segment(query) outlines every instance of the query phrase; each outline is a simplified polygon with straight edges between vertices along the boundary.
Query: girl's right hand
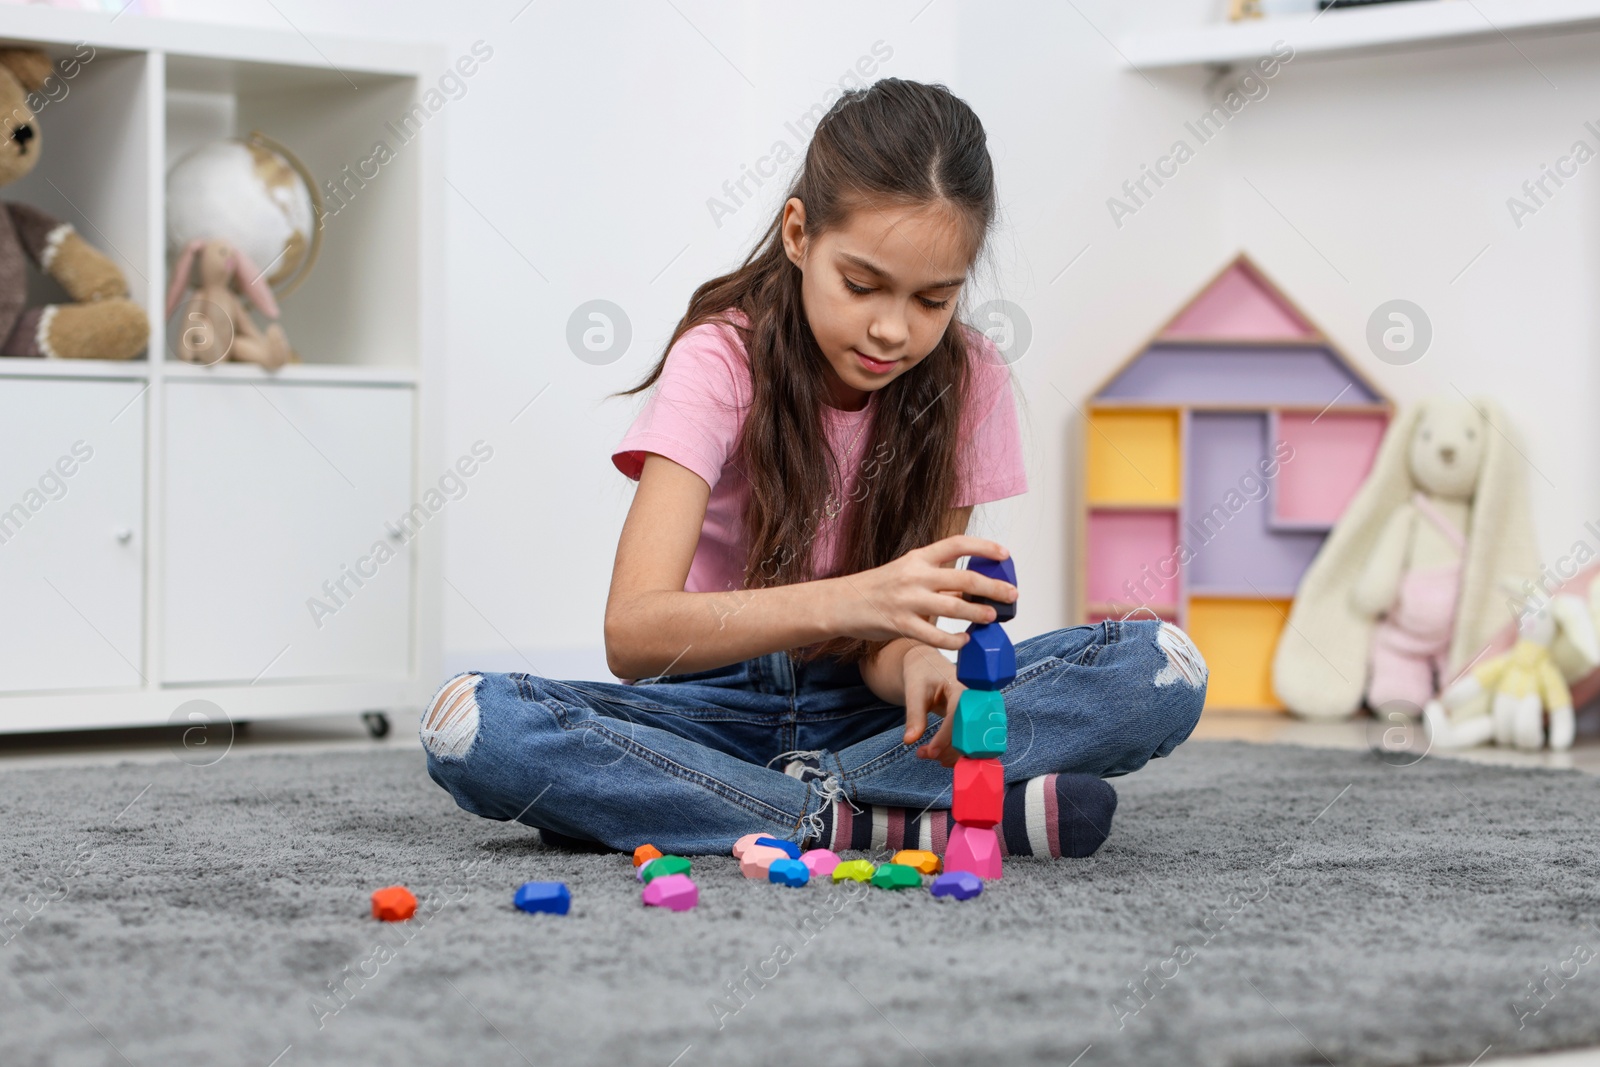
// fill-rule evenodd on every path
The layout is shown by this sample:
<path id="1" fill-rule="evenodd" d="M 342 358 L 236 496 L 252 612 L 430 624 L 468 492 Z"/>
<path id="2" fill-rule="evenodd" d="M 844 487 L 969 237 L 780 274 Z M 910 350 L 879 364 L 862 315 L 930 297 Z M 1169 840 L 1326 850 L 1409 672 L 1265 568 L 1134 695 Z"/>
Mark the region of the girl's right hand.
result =
<path id="1" fill-rule="evenodd" d="M 886 641 L 904 636 L 941 649 L 956 650 L 966 644 L 966 634 L 945 632 L 927 620 L 942 617 L 981 623 L 993 622 L 997 616 L 993 607 L 961 599 L 964 593 L 1004 602 L 1016 602 L 1018 595 L 1016 587 L 973 571 L 943 566 L 964 556 L 975 555 L 1001 561 L 1009 556 L 1007 548 L 989 540 L 959 534 L 913 550 L 880 567 L 838 579 L 842 593 L 837 626 L 837 635 L 871 641 Z"/>

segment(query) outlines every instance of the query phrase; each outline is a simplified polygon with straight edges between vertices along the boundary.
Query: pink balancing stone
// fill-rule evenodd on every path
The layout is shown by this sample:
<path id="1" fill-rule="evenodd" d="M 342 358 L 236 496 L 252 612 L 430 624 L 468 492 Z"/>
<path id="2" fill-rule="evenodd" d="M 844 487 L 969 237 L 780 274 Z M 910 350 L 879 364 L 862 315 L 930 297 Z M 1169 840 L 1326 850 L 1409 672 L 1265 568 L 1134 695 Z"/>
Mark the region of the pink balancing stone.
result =
<path id="1" fill-rule="evenodd" d="M 664 907 L 677 912 L 689 910 L 698 904 L 698 888 L 687 875 L 678 874 L 660 876 L 652 881 L 643 889 L 642 900 L 645 905 Z"/>
<path id="2" fill-rule="evenodd" d="M 766 882 L 769 877 L 769 868 L 774 860 L 790 858 L 781 849 L 752 845 L 743 852 L 740 861 L 741 872 L 745 877 Z"/>
<path id="3" fill-rule="evenodd" d="M 754 845 L 758 839 L 768 835 L 760 833 L 754 833 L 745 835 L 737 840 L 732 847 L 732 856 L 742 859 L 747 849 Z"/>
<path id="4" fill-rule="evenodd" d="M 948 872 L 966 871 L 986 880 L 1000 879 L 1001 875 L 1001 859 L 998 841 L 994 829 L 955 823 L 951 826 L 943 868 Z"/>
<path id="5" fill-rule="evenodd" d="M 809 870 L 813 878 L 825 879 L 831 875 L 833 871 L 841 862 L 839 857 L 830 850 L 820 848 L 806 851 L 800 856 L 800 860 Z"/>

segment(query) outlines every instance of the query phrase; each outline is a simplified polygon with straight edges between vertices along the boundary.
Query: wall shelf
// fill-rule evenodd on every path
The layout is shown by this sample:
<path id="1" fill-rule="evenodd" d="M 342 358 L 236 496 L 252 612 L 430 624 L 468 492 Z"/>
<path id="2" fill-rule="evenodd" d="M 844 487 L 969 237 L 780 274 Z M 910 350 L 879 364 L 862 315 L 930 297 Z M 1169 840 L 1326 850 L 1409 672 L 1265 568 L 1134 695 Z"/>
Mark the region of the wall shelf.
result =
<path id="1" fill-rule="evenodd" d="M 1600 31 L 1600 0 L 1416 0 L 1409 2 L 1330 11 L 1314 16 L 1281 16 L 1238 23 L 1216 23 L 1186 30 L 1130 35 L 1120 43 L 1120 49 L 1134 68 L 1148 70 L 1249 63 L 1271 54 L 1279 41 L 1293 47 L 1295 60 L 1339 58 L 1385 52 L 1408 52 L 1531 36 Z"/>
<path id="2" fill-rule="evenodd" d="M 1077 523 L 1079 621 L 1121 618 L 1141 605 L 1187 628 L 1212 669 L 1207 709 L 1270 711 L 1280 708 L 1271 686 L 1271 657 L 1301 576 L 1367 471 L 1392 410 L 1386 398 L 1246 256 L 1240 253 L 1084 400 L 1083 487 Z"/>
<path id="3" fill-rule="evenodd" d="M 273 372 L 254 364 L 224 363 L 208 366 L 169 361 L 159 365 L 161 377 L 171 380 L 195 380 L 206 381 L 383 385 L 416 385 L 420 376 L 412 368 L 340 364 L 289 364 Z"/>

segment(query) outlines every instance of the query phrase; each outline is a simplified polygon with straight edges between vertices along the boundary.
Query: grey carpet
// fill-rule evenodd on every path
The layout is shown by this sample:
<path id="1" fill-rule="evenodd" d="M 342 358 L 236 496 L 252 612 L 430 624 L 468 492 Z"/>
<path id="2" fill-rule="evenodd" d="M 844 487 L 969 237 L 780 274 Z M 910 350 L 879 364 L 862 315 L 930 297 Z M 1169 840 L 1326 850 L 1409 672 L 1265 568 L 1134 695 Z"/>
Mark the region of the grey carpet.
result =
<path id="1" fill-rule="evenodd" d="M 232 754 L 213 767 L 138 764 L 0 772 L 0 949 L 0 1064 L 21 1065 L 591 1064 L 693 1067 L 700 1064 L 1404 1064 L 1471 1060 L 1480 1054 L 1600 1043 L 1600 822 L 1600 780 L 1574 773 L 1504 769 L 1433 759 L 1402 769 L 1362 753 L 1194 741 L 1123 780 L 1117 828 L 1097 857 L 1078 861 L 1010 860 L 1004 879 L 971 904 L 939 903 L 923 892 L 791 890 L 744 881 L 730 857 L 695 861 L 703 903 L 688 915 L 642 908 L 627 857 L 551 852 L 530 829 L 468 817 L 424 775 L 419 753 L 386 751 L 294 756 Z M 366 916 L 370 889 L 397 881 L 439 904 L 408 928 L 381 926 Z M 526 916 L 510 908 L 512 888 L 527 878 L 567 880 L 575 896 L 570 917 Z M 1525 984 L 1574 969 L 1536 1015 Z M 1128 999 L 1128 982 L 1144 981 L 1146 1002 Z M 345 981 L 344 1002 L 326 997 L 334 981 Z"/>

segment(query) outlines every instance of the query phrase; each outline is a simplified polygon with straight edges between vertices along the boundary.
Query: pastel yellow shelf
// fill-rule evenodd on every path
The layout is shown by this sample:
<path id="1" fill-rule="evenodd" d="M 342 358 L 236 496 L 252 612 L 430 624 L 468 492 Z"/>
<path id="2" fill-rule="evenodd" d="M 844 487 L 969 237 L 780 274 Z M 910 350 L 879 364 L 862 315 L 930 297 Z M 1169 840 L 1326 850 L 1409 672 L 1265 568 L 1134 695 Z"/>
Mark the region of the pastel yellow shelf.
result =
<path id="1" fill-rule="evenodd" d="M 1190 599 L 1187 630 L 1210 668 L 1205 710 L 1256 711 L 1280 711 L 1284 708 L 1273 692 L 1271 681 L 1271 661 L 1291 603 L 1288 599 L 1230 598 L 1195 596 Z"/>
<path id="2" fill-rule="evenodd" d="M 1095 408 L 1087 414 L 1087 498 L 1089 505 L 1176 505 L 1180 495 L 1181 478 L 1179 413 L 1175 410 L 1108 410 Z"/>

